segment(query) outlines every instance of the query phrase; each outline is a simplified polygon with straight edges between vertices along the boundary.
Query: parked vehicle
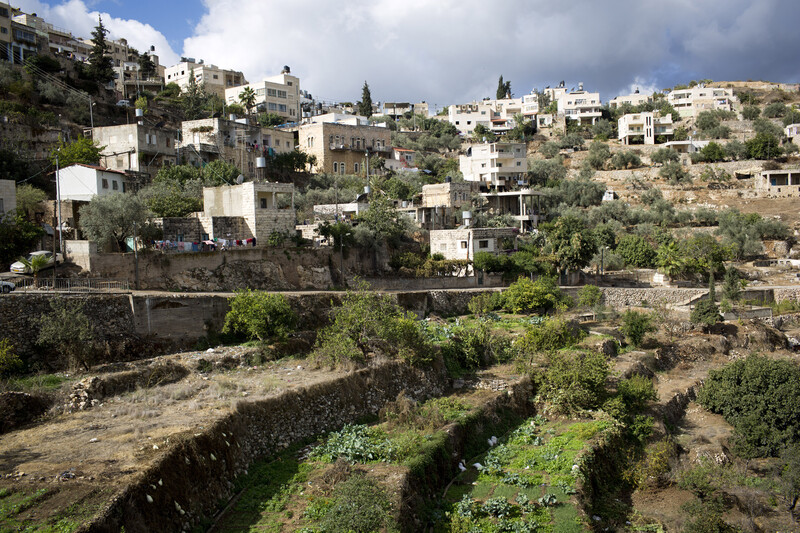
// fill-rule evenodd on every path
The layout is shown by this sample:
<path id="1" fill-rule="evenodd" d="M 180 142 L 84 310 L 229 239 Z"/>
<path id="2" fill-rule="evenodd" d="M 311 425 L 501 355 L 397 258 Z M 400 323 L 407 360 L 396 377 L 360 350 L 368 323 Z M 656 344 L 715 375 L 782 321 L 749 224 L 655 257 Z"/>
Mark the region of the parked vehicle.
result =
<path id="1" fill-rule="evenodd" d="M 28 261 L 31 261 L 34 256 L 44 256 L 48 258 L 47 265 L 43 268 L 50 268 L 57 264 L 61 263 L 63 260 L 62 254 L 58 253 L 54 257 L 52 251 L 41 250 L 32 252 L 28 257 Z M 11 265 L 10 272 L 27 274 L 32 273 L 30 269 L 20 261 L 17 261 Z"/>
<path id="2" fill-rule="evenodd" d="M 120 100 L 115 104 L 119 107 L 131 107 L 129 100 Z"/>
<path id="3" fill-rule="evenodd" d="M 16 287 L 14 283 L 6 281 L 0 281 L 0 292 L 5 294 L 10 293 L 10 292 L 15 290 Z"/>

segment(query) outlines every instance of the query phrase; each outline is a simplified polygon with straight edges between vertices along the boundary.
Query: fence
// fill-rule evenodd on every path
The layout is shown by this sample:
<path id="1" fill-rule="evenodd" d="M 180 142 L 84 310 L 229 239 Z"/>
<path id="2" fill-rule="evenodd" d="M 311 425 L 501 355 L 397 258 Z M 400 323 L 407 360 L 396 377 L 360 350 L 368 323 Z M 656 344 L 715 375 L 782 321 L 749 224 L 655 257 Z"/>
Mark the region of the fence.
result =
<path id="1" fill-rule="evenodd" d="M 40 277 L 36 280 L 30 278 L 18 279 L 14 281 L 16 285 L 16 291 L 52 291 L 75 292 L 111 292 L 130 291 L 130 286 L 128 280 L 119 280 L 100 278 L 56 278 Z"/>

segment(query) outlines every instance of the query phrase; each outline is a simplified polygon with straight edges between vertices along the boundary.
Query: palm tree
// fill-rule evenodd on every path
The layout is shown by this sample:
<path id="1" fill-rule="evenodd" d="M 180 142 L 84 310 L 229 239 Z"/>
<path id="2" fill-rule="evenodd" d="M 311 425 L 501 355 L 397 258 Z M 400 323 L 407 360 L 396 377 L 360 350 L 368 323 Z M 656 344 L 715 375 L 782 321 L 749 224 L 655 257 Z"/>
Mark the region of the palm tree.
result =
<path id="1" fill-rule="evenodd" d="M 663 274 L 667 275 L 670 283 L 675 276 L 683 273 L 686 265 L 686 258 L 675 242 L 670 242 L 669 244 L 663 245 L 657 250 L 657 255 L 656 262 L 659 269 Z"/>
<path id="2" fill-rule="evenodd" d="M 249 114 L 255 105 L 256 95 L 255 91 L 250 87 L 245 87 L 239 94 L 239 99 L 241 103 L 245 108 Z"/>
<path id="3" fill-rule="evenodd" d="M 19 260 L 33 274 L 34 280 L 34 287 L 39 288 L 38 275 L 39 272 L 50 265 L 50 259 L 44 254 L 39 255 L 32 255 L 28 258 L 20 257 Z"/>

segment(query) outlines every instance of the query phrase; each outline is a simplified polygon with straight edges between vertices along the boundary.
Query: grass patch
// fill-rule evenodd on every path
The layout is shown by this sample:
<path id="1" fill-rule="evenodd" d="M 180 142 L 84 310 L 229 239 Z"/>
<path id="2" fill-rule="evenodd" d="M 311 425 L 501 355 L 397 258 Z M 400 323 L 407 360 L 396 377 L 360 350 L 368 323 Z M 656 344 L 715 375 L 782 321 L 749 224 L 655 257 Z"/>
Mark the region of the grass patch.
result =
<path id="1" fill-rule="evenodd" d="M 69 383 L 74 379 L 58 374 L 37 374 L 21 377 L 9 378 L 0 386 L 0 390 L 28 392 L 37 390 L 52 391 L 60 389 L 64 383 Z"/>

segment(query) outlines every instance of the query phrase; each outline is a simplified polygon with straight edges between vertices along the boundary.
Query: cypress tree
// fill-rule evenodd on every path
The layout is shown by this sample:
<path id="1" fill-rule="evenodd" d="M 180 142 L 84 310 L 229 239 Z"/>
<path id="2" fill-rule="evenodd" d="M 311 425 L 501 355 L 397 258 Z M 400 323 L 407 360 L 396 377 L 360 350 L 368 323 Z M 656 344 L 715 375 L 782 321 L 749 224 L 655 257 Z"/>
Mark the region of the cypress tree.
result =
<path id="1" fill-rule="evenodd" d="M 108 47 L 105 37 L 108 32 L 104 26 L 101 17 L 98 17 L 98 24 L 92 33 L 92 48 L 89 54 L 89 73 L 91 78 L 100 83 L 107 83 L 114 79 L 114 75 L 112 59 L 106 54 Z"/>

